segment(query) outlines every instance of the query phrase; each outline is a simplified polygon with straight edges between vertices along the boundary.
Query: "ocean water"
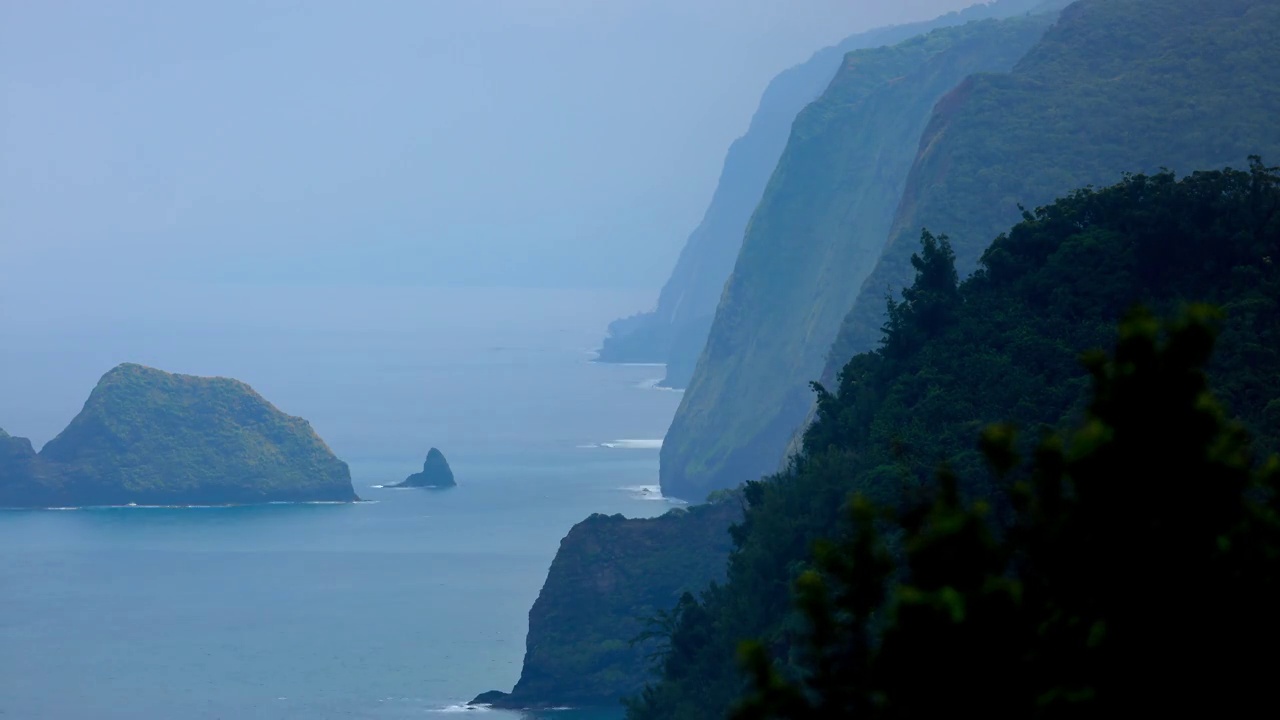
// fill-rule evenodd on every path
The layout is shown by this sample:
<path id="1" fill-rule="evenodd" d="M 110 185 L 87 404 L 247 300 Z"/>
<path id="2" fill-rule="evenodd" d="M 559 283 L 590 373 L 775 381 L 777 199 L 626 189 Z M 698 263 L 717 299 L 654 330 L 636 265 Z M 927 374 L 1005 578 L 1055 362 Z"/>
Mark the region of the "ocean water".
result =
<path id="1" fill-rule="evenodd" d="M 175 371 L 243 378 L 284 411 L 306 417 L 340 457 L 349 461 L 360 503 L 352 505 L 277 505 L 237 508 L 111 508 L 0 512 L 0 716 L 8 718 L 291 718 L 550 717 L 572 720 L 618 718 L 617 708 L 579 708 L 527 714 L 463 708 L 464 702 L 485 689 L 509 690 L 519 676 L 528 614 L 560 540 L 572 525 L 593 512 L 656 516 L 675 504 L 656 495 L 658 449 L 680 395 L 652 387 L 662 367 L 597 365 L 588 361 L 608 319 L 643 306 L 645 298 L 622 293 L 394 289 L 356 292 L 325 289 L 166 288 L 100 303 L 91 309 L 30 307 L 1 319 L 0 427 L 43 444 L 72 417 L 98 377 L 118 361 L 136 361 Z M 380 489 L 417 470 L 430 445 L 442 448 L 460 485 L 445 491 Z"/>

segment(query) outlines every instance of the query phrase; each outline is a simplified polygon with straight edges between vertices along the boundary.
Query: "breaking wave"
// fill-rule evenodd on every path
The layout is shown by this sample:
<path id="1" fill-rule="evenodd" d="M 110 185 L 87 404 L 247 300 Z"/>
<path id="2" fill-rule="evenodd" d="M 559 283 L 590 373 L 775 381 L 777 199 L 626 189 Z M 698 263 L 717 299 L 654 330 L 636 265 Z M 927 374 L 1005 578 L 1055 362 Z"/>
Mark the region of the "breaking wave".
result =
<path id="1" fill-rule="evenodd" d="M 682 505 L 688 504 L 687 502 L 676 498 L 670 498 L 663 495 L 659 485 L 638 485 L 636 486 L 626 486 L 619 489 L 629 492 L 634 499 L 665 502 Z"/>
<path id="2" fill-rule="evenodd" d="M 486 712 L 492 709 L 489 705 L 485 704 L 468 705 L 466 704 L 455 704 L 443 707 L 436 711 L 440 713 L 452 713 L 475 712 Z"/>
<path id="3" fill-rule="evenodd" d="M 662 438 L 656 439 L 620 439 L 609 442 L 600 443 L 601 447 L 616 449 L 643 449 L 648 450 L 661 449 L 663 442 Z"/>

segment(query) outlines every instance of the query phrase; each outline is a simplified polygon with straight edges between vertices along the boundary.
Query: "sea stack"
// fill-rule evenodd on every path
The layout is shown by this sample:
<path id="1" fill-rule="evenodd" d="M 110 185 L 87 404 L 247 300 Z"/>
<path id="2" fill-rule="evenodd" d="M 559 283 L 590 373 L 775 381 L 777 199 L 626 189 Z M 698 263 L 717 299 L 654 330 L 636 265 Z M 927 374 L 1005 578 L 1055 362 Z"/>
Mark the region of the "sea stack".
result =
<path id="1" fill-rule="evenodd" d="M 437 448 L 432 447 L 427 454 L 422 471 L 411 475 L 402 482 L 391 487 L 410 487 L 443 488 L 456 486 L 454 476 L 444 455 Z"/>

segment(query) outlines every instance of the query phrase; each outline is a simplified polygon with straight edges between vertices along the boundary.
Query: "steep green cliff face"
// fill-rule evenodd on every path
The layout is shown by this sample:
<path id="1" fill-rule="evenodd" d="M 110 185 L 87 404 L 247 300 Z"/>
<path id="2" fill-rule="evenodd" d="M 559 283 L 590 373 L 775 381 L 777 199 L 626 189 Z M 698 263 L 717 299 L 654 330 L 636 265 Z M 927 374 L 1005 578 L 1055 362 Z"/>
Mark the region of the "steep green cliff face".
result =
<path id="1" fill-rule="evenodd" d="M 725 285 L 742 245 L 745 229 L 784 150 L 793 121 L 798 113 L 824 91 L 847 52 L 897 43 L 925 32 L 977 20 L 1020 15 L 1044 3 L 1040 0 L 997 0 L 929 21 L 873 30 L 847 38 L 838 45 L 818 52 L 808 62 L 787 70 L 770 82 L 746 133 L 729 147 L 717 187 L 704 217 L 687 240 L 669 280 L 662 289 L 655 310 L 614 322 L 598 356 L 605 362 L 665 362 L 669 366 L 664 386 L 686 388 L 704 344 Z"/>
<path id="2" fill-rule="evenodd" d="M 911 282 L 910 259 L 922 226 L 950 237 L 962 276 L 972 271 L 991 238 L 1020 217 L 1019 204 L 1032 209 L 1075 187 L 1112 184 L 1125 172 L 1244 165 L 1249 154 L 1280 158 L 1280 64 L 1275 61 L 1280 42 L 1280 1 L 1266 0 L 1081 0 L 1065 10 L 1058 23 L 1011 73 L 978 75 L 965 82 L 940 104 L 922 142 L 882 258 L 864 283 L 833 347 L 823 376 L 828 382 L 853 354 L 874 348 L 884 319 L 884 297 Z"/>
<path id="3" fill-rule="evenodd" d="M 134 364 L 124 364 L 105 374 L 71 424 L 36 455 L 25 440 L 9 438 L 0 441 L 0 506 L 20 506 L 140 504 L 232 504 L 277 501 L 355 501 L 347 465 L 338 460 L 305 420 L 284 414 L 242 382 L 225 378 L 207 378 L 171 374 Z"/>
<path id="4" fill-rule="evenodd" d="M 878 259 L 922 132 L 938 99 L 973 72 L 1010 68 L 1040 38 L 1052 20 L 1051 13 L 1013 19 L 984 21 L 937 31 L 894 46 L 851 53 L 823 96 L 797 116 L 788 146 L 753 217 L 694 376 L 663 444 L 661 481 L 665 494 L 696 501 L 718 488 L 730 487 L 775 470 L 783 449 L 811 403 L 808 381 L 819 376 L 828 350 L 861 282 Z"/>
<path id="5" fill-rule="evenodd" d="M 855 355 L 842 369 L 838 386 L 819 392 L 818 415 L 787 470 L 744 488 L 748 511 L 736 528 L 726 584 L 680 609 L 659 680 L 631 707 L 630 720 L 723 717 L 745 684 L 734 658 L 743 639 L 760 638 L 784 675 L 794 680 L 815 659 L 796 644 L 813 628 L 798 614 L 794 587 L 825 541 L 839 542 L 852 536 L 847 503 L 855 494 L 880 506 L 899 509 L 928 492 L 942 463 L 955 473 L 961 498 L 984 501 L 991 519 L 1008 523 L 1012 508 L 1010 482 L 1028 480 L 1024 473 L 1002 478 L 990 472 L 979 449 L 979 435 L 993 422 L 1018 427 L 1016 450 L 1028 458 L 1044 431 L 1079 426 L 1094 382 L 1081 354 L 1116 344 L 1116 321 L 1138 302 L 1159 316 L 1176 317 L 1189 301 L 1213 303 L 1223 314 L 1208 379 L 1227 414 L 1249 429 L 1261 458 L 1280 450 L 1280 212 L 1280 173 L 1257 165 L 1249 171 L 1202 171 L 1180 181 L 1171 174 L 1131 177 L 1111 188 L 1075 192 L 1035 212 L 989 246 L 976 273 L 960 284 L 951 247 L 926 235 L 911 260 L 914 281 L 889 307 L 883 342 L 875 351 Z M 959 661 L 967 664 L 958 674 L 970 677 L 983 652 L 925 643 L 921 647 L 942 648 L 938 659 L 920 661 L 921 675 Z M 1183 494 L 1191 481 L 1178 468 L 1142 463 L 1145 480 L 1169 494 Z M 932 544 L 932 568 L 949 576 L 976 565 L 946 548 L 972 546 L 957 536 L 955 546 Z M 1161 510 L 1170 506 L 1153 495 L 1151 509 L 1120 503 L 1121 513 L 1145 513 L 1132 519 L 1134 529 L 1180 522 Z M 970 537 L 970 526 L 932 516 L 923 524 Z M 840 601 L 874 603 L 874 591 L 863 587 Z M 1224 535 L 1218 535 L 1193 556 L 1218 555 Z M 997 685 L 1010 677 L 993 664 L 986 678 Z M 851 670 L 840 687 L 859 689 L 859 670 Z M 1102 545 L 1138 564 L 1151 559 Z M 872 567 L 876 561 L 860 555 L 852 566 Z M 1109 436 L 1094 426 L 1088 445 Z M 919 655 L 901 656 L 907 674 Z M 1132 417 L 1160 411 L 1158 401 Z M 1113 509 L 1104 522 L 1124 525 Z M 1161 584 L 1141 590 L 1157 599 Z M 967 607 L 946 599 L 937 608 Z M 1183 345 L 1181 358 L 1198 352 Z M 1063 546 L 1040 545 L 1060 554 Z M 899 679 L 910 689 L 911 675 Z"/>
<path id="6" fill-rule="evenodd" d="M 539 597 L 530 612 L 526 654 L 520 679 L 511 694 L 487 693 L 476 699 L 499 706 L 520 708 L 568 705 L 612 705 L 643 687 L 652 663 L 647 657 L 656 650 L 653 641 L 629 643 L 647 629 L 646 620 L 674 606 L 684 592 L 696 593 L 723 577 L 730 544 L 729 525 L 741 518 L 741 504 L 736 497 L 722 502 L 674 511 L 653 519 L 635 519 L 597 514 L 575 525 L 561 543 Z"/>

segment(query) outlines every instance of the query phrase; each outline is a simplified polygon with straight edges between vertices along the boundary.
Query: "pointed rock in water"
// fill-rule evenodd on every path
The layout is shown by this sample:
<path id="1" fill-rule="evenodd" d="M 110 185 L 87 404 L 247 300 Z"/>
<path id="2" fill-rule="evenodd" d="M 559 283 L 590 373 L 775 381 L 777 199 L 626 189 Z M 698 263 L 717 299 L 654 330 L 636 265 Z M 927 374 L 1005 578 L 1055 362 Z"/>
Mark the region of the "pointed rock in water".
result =
<path id="1" fill-rule="evenodd" d="M 36 455 L 24 438 L 0 438 L 0 506 L 31 507 L 105 505 L 220 505 L 291 501 L 356 501 L 348 468 L 316 434 L 306 420 L 284 414 L 243 382 L 227 378 L 178 375 L 134 364 L 122 364 L 103 376 L 72 423 Z"/>
<path id="2" fill-rule="evenodd" d="M 417 487 L 440 488 L 457 486 L 453 474 L 443 454 L 437 448 L 432 447 L 427 454 L 422 471 L 411 475 L 400 483 L 391 487 Z"/>

